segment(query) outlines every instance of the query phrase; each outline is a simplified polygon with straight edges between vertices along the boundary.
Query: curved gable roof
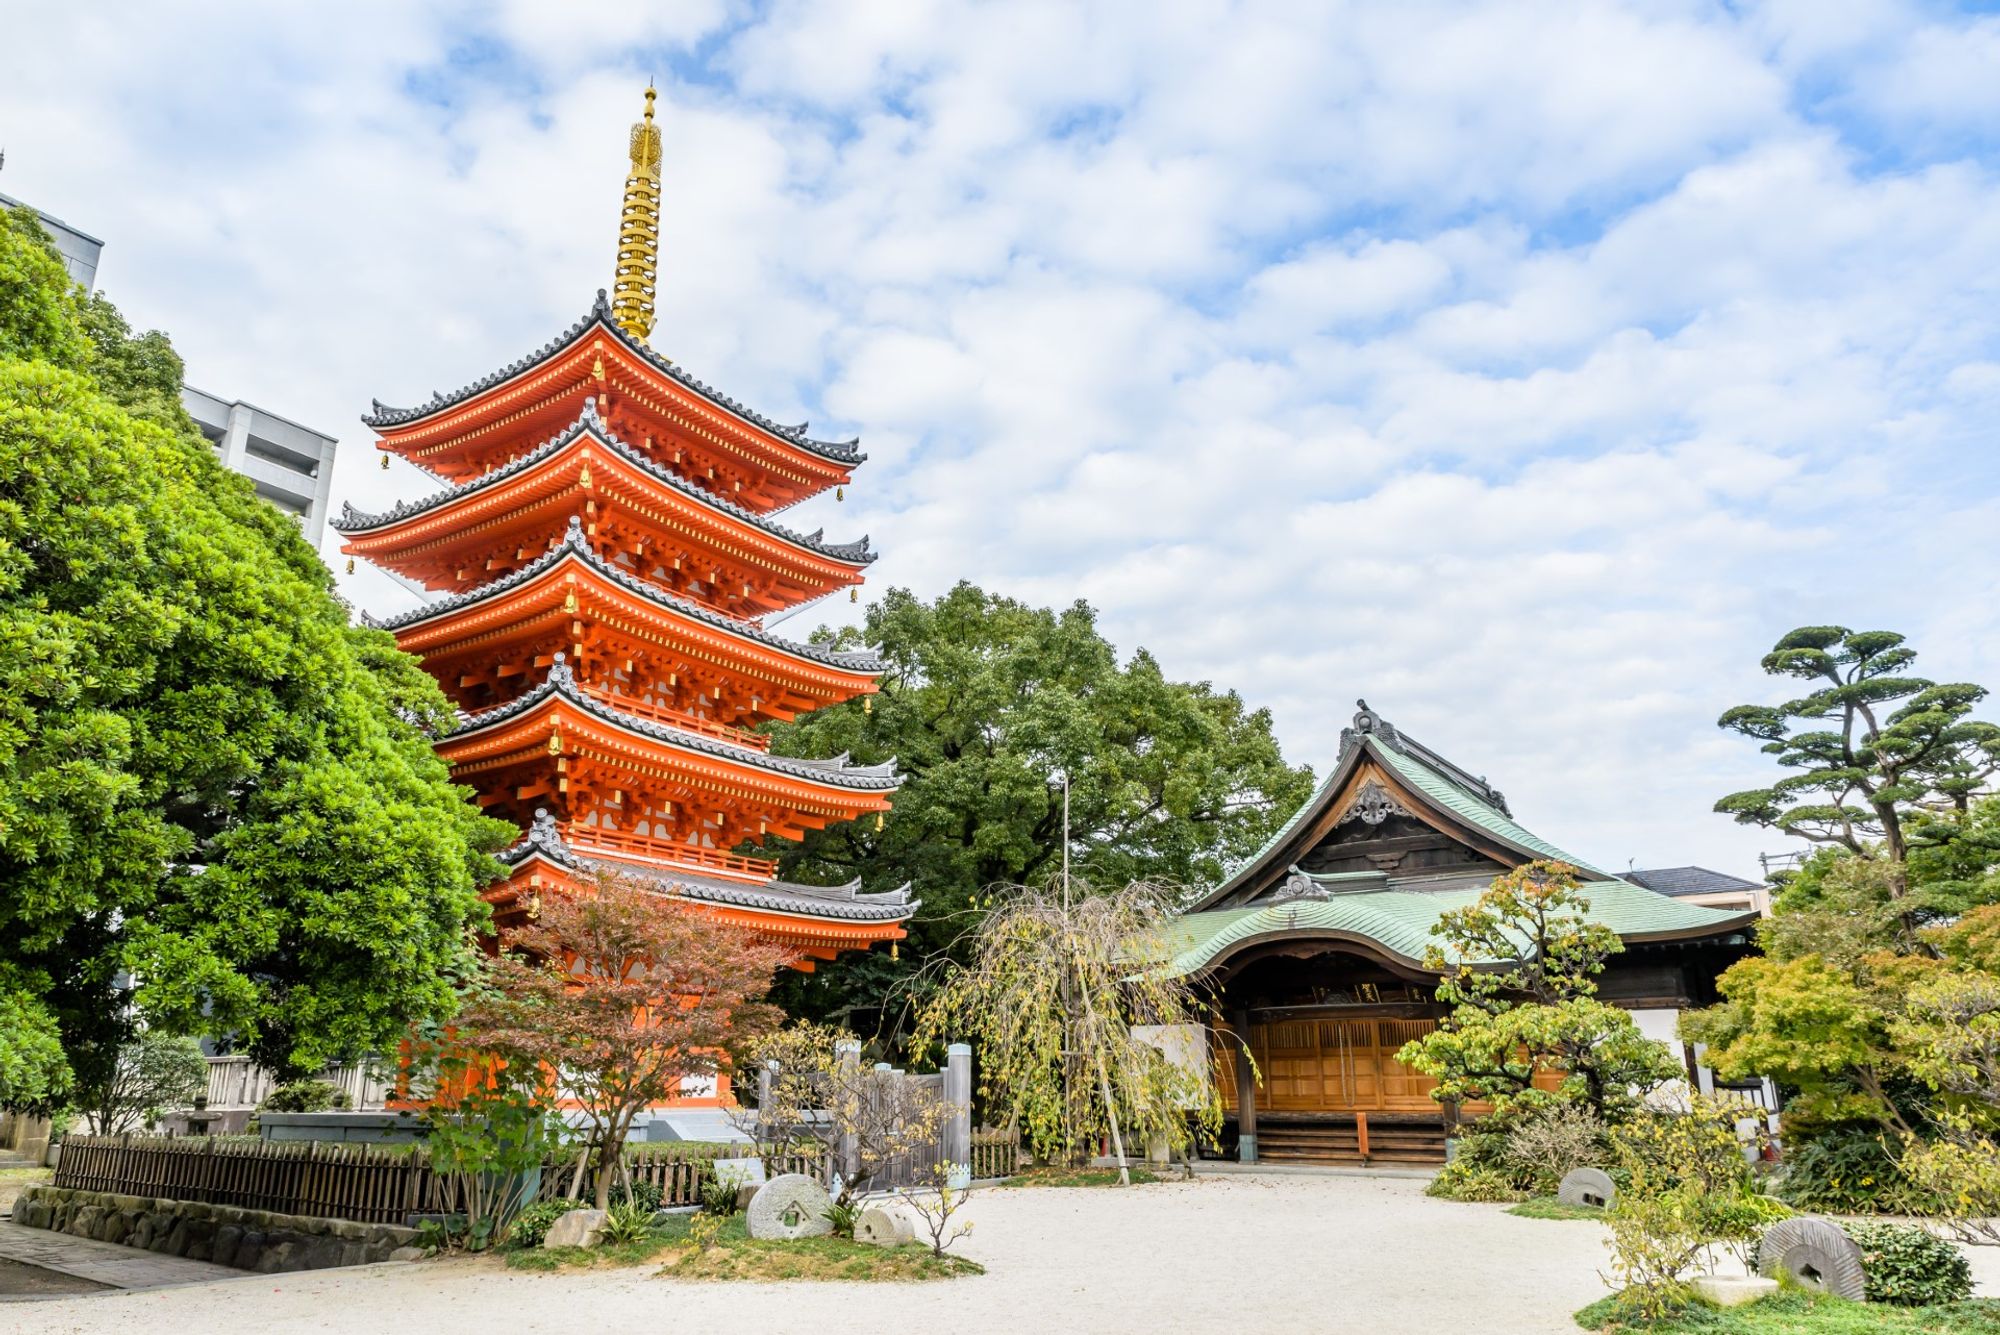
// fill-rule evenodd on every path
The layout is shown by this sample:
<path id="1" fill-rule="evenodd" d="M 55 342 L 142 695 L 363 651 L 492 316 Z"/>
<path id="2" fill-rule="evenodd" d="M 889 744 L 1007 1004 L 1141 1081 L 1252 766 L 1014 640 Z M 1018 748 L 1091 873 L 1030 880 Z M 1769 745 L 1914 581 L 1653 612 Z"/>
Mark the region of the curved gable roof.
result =
<path id="1" fill-rule="evenodd" d="M 1275 884 L 1324 832 L 1321 827 L 1360 766 L 1369 760 L 1390 775 L 1441 823 L 1461 828 L 1513 852 L 1523 862 L 1541 859 L 1568 862 L 1593 878 L 1615 879 L 1536 835 L 1515 821 L 1503 795 L 1496 788 L 1395 729 L 1361 701 L 1352 726 L 1343 730 L 1341 756 L 1328 777 L 1272 838 L 1214 889 L 1191 905 L 1191 910 L 1205 910 L 1264 878 Z"/>

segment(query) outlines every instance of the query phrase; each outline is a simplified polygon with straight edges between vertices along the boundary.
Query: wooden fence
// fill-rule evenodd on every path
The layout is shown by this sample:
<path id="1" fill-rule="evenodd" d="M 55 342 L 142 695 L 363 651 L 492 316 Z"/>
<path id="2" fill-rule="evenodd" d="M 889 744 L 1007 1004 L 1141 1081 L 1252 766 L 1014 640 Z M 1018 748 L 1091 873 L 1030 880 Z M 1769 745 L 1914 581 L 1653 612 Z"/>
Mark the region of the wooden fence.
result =
<path id="1" fill-rule="evenodd" d="M 452 1174 L 435 1172 L 425 1149 L 335 1142 L 275 1142 L 215 1137 L 70 1136 L 65 1138 L 55 1181 L 57 1187 L 227 1205 L 305 1216 L 402 1225 L 410 1215 L 461 1213 L 464 1203 L 459 1182 Z M 626 1162 L 634 1180 L 659 1183 L 665 1206 L 695 1205 L 714 1158 L 756 1154 L 765 1159 L 768 1173 L 820 1173 L 818 1155 L 779 1145 L 655 1144 L 629 1147 Z M 574 1170 L 574 1158 L 545 1163 L 539 1193 L 544 1199 L 565 1195 Z"/>
<path id="2" fill-rule="evenodd" d="M 1020 1141 L 1018 1132 L 1003 1129 L 979 1128 L 973 1131 L 971 1138 L 971 1177 L 975 1180 L 990 1180 L 1011 1176 L 1016 1172 Z"/>
<path id="3" fill-rule="evenodd" d="M 450 1211 L 457 1203 L 451 1180 L 433 1172 L 422 1151 L 337 1142 L 269 1142 L 206 1137 L 70 1136 L 65 1137 L 55 1179 L 57 1187 L 219 1204 L 305 1216 L 400 1224 L 411 1214 Z"/>
<path id="4" fill-rule="evenodd" d="M 736 1143 L 654 1142 L 628 1146 L 624 1164 L 634 1182 L 656 1183 L 661 1189 L 663 1208 L 699 1205 L 701 1187 L 714 1176 L 711 1166 L 717 1158 L 762 1157 L 768 1174 L 797 1173 L 818 1176 L 823 1172 L 821 1157 L 815 1148 L 793 1145 Z M 545 1164 L 538 1199 L 566 1197 L 576 1169 L 576 1157 Z M 585 1193 L 587 1197 L 594 1188 L 586 1172 Z"/>

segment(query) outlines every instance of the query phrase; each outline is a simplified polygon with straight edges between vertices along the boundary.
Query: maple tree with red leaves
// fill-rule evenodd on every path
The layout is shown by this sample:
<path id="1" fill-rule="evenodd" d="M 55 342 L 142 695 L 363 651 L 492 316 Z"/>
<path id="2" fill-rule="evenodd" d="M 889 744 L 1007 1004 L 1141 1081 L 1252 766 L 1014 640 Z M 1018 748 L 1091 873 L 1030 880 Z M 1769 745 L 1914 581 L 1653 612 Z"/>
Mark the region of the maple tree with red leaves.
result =
<path id="1" fill-rule="evenodd" d="M 643 882 L 604 872 L 583 895 L 545 897 L 531 921 L 501 931 L 500 952 L 454 1024 L 460 1040 L 507 1063 L 542 1070 L 553 1098 L 572 1102 L 584 1119 L 596 1170 L 595 1206 L 604 1209 L 635 1118 L 650 1107 L 681 1096 L 687 1082 L 714 1078 L 733 1069 L 732 1051 L 776 1026 L 782 1013 L 761 1001 L 790 952 Z"/>

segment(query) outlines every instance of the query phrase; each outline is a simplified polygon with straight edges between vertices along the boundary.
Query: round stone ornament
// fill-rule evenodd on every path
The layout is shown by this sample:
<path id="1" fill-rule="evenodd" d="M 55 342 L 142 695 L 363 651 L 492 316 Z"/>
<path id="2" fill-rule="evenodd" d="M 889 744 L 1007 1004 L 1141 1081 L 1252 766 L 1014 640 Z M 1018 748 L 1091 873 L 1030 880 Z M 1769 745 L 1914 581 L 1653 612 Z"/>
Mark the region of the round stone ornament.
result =
<path id="1" fill-rule="evenodd" d="M 1861 1250 L 1835 1222 L 1815 1217 L 1800 1217 L 1778 1221 L 1765 1231 L 1759 1245 L 1758 1269 L 1767 1278 L 1782 1279 L 1787 1276 L 1799 1286 L 1858 1302 L 1865 1299 L 1865 1278 Z"/>
<path id="2" fill-rule="evenodd" d="M 1608 1207 L 1616 1198 L 1616 1188 L 1611 1178 L 1599 1168 L 1579 1167 L 1566 1174 L 1559 1184 L 1557 1195 L 1559 1201 L 1567 1205 L 1600 1209 Z"/>
<path id="3" fill-rule="evenodd" d="M 771 1179 L 756 1191 L 746 1211 L 746 1227 L 751 1238 L 788 1240 L 830 1235 L 833 1225 L 824 1215 L 832 1202 L 826 1191 L 815 1179 L 802 1174 L 783 1174 Z"/>
<path id="4" fill-rule="evenodd" d="M 900 1214 L 878 1207 L 870 1207 L 862 1212 L 857 1221 L 854 1234 L 856 1241 L 880 1246 L 895 1247 L 911 1242 L 914 1238 L 914 1230 L 909 1220 Z"/>

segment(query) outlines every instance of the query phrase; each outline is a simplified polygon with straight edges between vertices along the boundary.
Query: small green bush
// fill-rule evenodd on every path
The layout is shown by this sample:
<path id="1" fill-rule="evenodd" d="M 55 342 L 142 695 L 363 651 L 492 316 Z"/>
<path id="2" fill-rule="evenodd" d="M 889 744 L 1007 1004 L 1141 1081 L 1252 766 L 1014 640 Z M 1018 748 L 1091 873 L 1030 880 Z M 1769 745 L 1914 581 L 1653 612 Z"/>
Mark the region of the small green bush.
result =
<path id="1" fill-rule="evenodd" d="M 1923 1194 L 1904 1177 L 1879 1128 L 1847 1126 L 1826 1129 L 1813 1134 L 1788 1137 L 1784 1149 L 1784 1165 L 1774 1190 L 1796 1209 L 1841 1214 L 1914 1213 L 1922 1210 Z"/>
<path id="2" fill-rule="evenodd" d="M 583 1206 L 584 1202 L 578 1199 L 559 1198 L 532 1202 L 523 1208 L 515 1217 L 510 1226 L 508 1239 L 514 1246 L 524 1248 L 540 1247 L 551 1227 L 560 1216 Z"/>
<path id="3" fill-rule="evenodd" d="M 831 1225 L 834 1236 L 852 1239 L 863 1207 L 860 1203 L 843 1203 L 835 1201 L 821 1212 Z"/>
<path id="4" fill-rule="evenodd" d="M 1426 1194 L 1438 1198 L 1471 1202 L 1519 1202 L 1529 1195 L 1507 1173 L 1461 1158 L 1447 1164 L 1426 1188 Z"/>
<path id="5" fill-rule="evenodd" d="M 258 1112 L 289 1113 L 312 1113 L 348 1109 L 349 1095 L 332 1083 L 317 1079 L 301 1079 L 279 1085 L 258 1105 Z"/>
<path id="6" fill-rule="evenodd" d="M 610 1194 L 610 1204 L 630 1204 L 643 1207 L 649 1215 L 660 1208 L 663 1200 L 663 1188 L 655 1181 L 635 1180 L 628 1185 L 620 1184 Z"/>
<path id="7" fill-rule="evenodd" d="M 605 1245 L 618 1245 L 642 1242 L 654 1236 L 655 1230 L 652 1220 L 652 1211 L 639 1205 L 627 1203 L 611 1207 L 602 1230 L 601 1239 Z"/>
<path id="8" fill-rule="evenodd" d="M 703 1214 L 725 1218 L 736 1213 L 739 1188 L 735 1183 L 711 1178 L 702 1182 L 699 1191 L 700 1210 Z"/>
<path id="9" fill-rule="evenodd" d="M 1924 1306 L 1962 1301 L 1972 1295 L 1970 1264 L 1955 1245 L 1919 1227 L 1876 1222 L 1853 1222 L 1842 1226 L 1861 1250 L 1866 1281 L 1866 1300 L 1908 1306 Z"/>

